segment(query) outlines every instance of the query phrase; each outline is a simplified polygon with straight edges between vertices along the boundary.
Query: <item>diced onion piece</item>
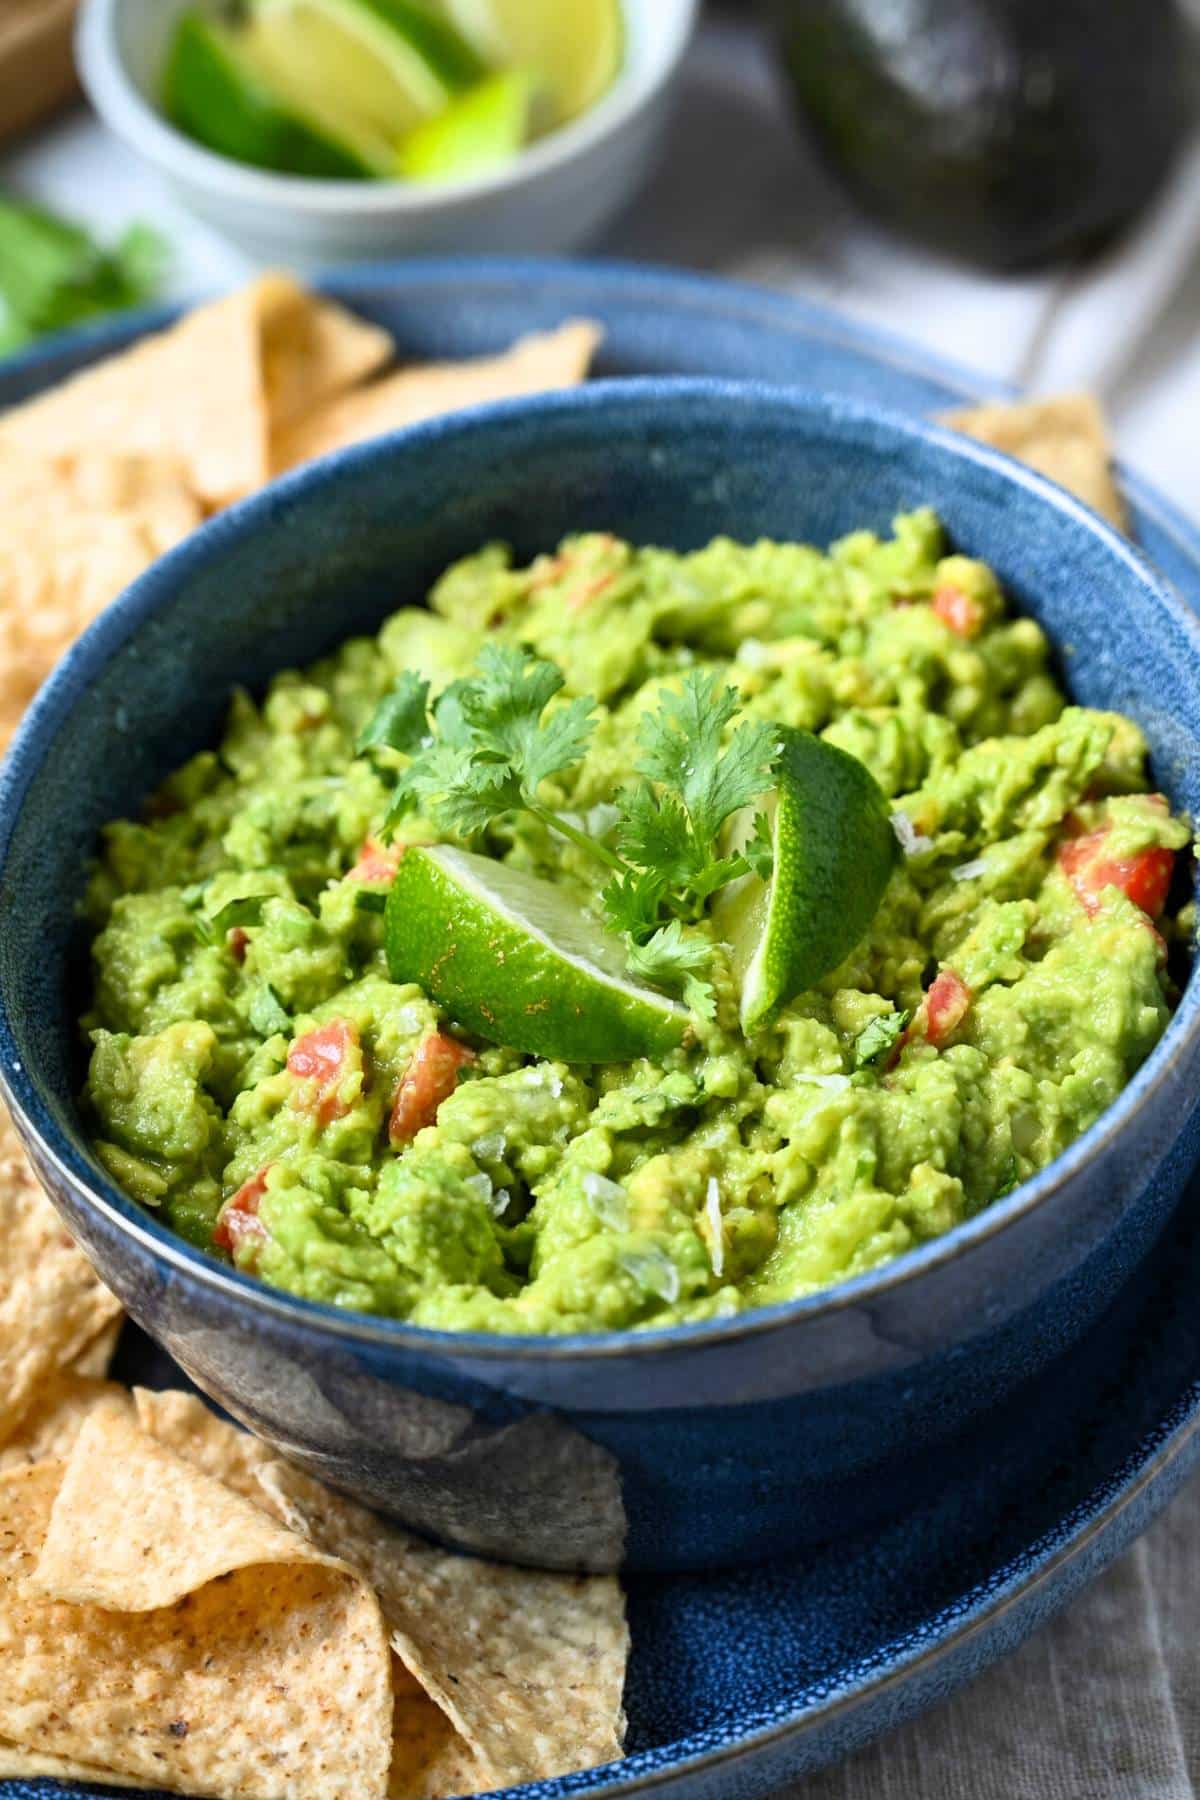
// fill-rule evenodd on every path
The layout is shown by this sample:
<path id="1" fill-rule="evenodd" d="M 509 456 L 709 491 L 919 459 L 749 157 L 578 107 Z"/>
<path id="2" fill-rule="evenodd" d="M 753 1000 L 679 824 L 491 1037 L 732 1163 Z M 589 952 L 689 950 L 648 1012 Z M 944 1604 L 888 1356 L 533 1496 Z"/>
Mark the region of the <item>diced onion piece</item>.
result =
<path id="1" fill-rule="evenodd" d="M 897 809 L 891 813 L 890 820 L 893 831 L 906 857 L 912 857 L 923 854 L 933 848 L 933 839 L 917 831 L 913 822 L 906 813 Z"/>

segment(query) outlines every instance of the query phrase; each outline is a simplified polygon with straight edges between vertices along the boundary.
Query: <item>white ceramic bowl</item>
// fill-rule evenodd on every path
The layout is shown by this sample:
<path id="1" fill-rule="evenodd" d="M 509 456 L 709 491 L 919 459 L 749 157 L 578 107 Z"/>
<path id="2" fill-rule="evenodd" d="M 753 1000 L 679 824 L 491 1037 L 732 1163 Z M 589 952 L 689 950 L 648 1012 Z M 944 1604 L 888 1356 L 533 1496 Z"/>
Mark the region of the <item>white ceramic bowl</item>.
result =
<path id="1" fill-rule="evenodd" d="M 577 120 L 526 150 L 511 166 L 488 176 L 435 187 L 315 180 L 263 172 L 220 157 L 188 139 L 163 118 L 156 99 L 173 22 L 188 0 L 83 0 L 77 35 L 77 62 L 84 87 L 103 120 L 129 147 L 151 164 L 194 212 L 257 254 L 303 266 L 422 250 L 557 252 L 585 243 L 633 195 L 650 159 L 664 118 L 670 84 L 682 61 L 700 0 L 623 0 L 627 29 L 626 65 L 607 95 Z"/>

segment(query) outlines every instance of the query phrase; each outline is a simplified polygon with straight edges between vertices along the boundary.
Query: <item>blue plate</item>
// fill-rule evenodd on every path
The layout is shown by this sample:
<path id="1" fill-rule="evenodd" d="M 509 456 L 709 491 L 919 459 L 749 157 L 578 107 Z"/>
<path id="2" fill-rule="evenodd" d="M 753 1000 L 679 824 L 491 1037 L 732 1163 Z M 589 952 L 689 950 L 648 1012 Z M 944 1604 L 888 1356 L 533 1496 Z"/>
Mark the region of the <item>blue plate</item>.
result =
<path id="1" fill-rule="evenodd" d="M 523 1798 L 638 1792 L 749 1800 L 895 1725 L 1017 1645 L 1141 1531 L 1200 1459 L 1196 1427 L 1200 1412 L 1200 1183 L 1195 1183 L 1159 1249 L 1101 1324 L 1045 1377 L 990 1418 L 986 1434 L 962 1436 L 940 1462 L 955 1475 L 893 1528 L 763 1569 L 721 1576 L 629 1579 L 633 1650 L 628 1683 L 629 1753 L 623 1764 L 521 1791 Z M 394 331 L 404 354 L 417 358 L 467 355 L 497 349 L 528 330 L 587 313 L 606 327 L 602 374 L 681 373 L 758 377 L 850 394 L 900 410 L 932 412 L 979 397 L 988 385 L 901 342 L 858 327 L 830 313 L 733 284 L 607 265 L 455 261 L 349 271 L 327 283 L 330 292 Z M 168 318 L 160 312 L 102 325 L 0 365 L 0 408 L 34 393 Z M 1200 610 L 1200 536 L 1143 482 L 1125 473 L 1136 533 L 1151 558 Z M 169 1386 L 183 1379 L 147 1339 L 128 1328 L 115 1371 L 124 1379 Z M 78 1800 L 115 1790 L 33 1782 L 0 1784 L 3 1795 Z"/>

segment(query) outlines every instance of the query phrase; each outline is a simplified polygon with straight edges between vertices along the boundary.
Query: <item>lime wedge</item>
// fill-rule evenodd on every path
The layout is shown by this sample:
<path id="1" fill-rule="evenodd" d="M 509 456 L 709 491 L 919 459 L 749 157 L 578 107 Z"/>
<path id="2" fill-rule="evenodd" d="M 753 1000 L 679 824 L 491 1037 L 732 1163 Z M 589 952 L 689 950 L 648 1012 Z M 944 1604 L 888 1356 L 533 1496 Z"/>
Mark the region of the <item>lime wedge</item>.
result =
<path id="1" fill-rule="evenodd" d="M 182 13 L 171 42 L 164 79 L 163 102 L 167 117 L 186 134 L 221 155 L 243 163 L 276 171 L 325 178 L 364 178 L 376 173 L 370 162 L 355 148 L 290 108 L 243 54 L 239 34 L 197 12 Z"/>
<path id="2" fill-rule="evenodd" d="M 484 1038 L 529 1054 L 578 1063 L 618 1062 L 663 1053 L 682 1042 L 690 1017 L 683 1007 L 626 975 L 621 944 L 552 884 L 478 855 L 445 846 L 407 849 L 389 895 L 385 924 L 386 955 L 393 980 L 418 982 L 459 1023 Z"/>
<path id="3" fill-rule="evenodd" d="M 506 164 L 519 152 L 529 135 L 531 108 L 536 88 L 535 78 L 520 70 L 504 70 L 486 78 L 432 118 L 413 128 L 401 145 L 398 160 L 399 173 L 412 182 L 458 180 Z"/>
<path id="4" fill-rule="evenodd" d="M 559 126 L 593 105 L 612 84 L 620 69 L 624 52 L 624 28 L 620 0 L 441 0 L 447 16 L 493 66 L 531 69 L 545 86 L 549 99 L 545 128 Z"/>
<path id="5" fill-rule="evenodd" d="M 723 891 L 713 911 L 714 925 L 733 950 L 734 965 L 741 981 L 741 1023 L 750 1033 L 776 1009 L 836 968 L 861 940 L 872 923 L 896 861 L 897 847 L 884 795 L 864 765 L 848 753 L 801 731 L 785 730 L 772 813 L 774 868 L 769 882 L 749 874 Z"/>
<path id="6" fill-rule="evenodd" d="M 236 36 L 245 61 L 288 107 L 327 135 L 347 145 L 378 176 L 394 175 L 397 148 L 408 130 L 443 110 L 457 93 L 484 77 L 485 65 L 450 22 L 415 0 L 255 0 Z"/>

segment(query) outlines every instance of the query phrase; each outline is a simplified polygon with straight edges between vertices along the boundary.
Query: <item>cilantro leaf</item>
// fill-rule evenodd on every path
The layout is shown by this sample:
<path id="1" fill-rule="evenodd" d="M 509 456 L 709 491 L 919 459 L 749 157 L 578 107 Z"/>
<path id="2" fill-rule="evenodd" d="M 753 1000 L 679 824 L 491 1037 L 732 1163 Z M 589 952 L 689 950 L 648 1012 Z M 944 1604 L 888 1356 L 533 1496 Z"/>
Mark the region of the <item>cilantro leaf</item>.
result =
<path id="1" fill-rule="evenodd" d="M 550 701 L 563 689 L 564 677 L 556 666 L 516 647 L 486 643 L 479 654 L 477 677 L 461 685 L 458 697 L 464 719 L 477 738 L 477 752 L 509 767 L 532 796 L 547 778 L 576 765 L 583 757 L 594 726 L 594 701 L 584 698 L 575 699 L 543 718 Z"/>
<path id="2" fill-rule="evenodd" d="M 760 722 L 743 720 L 723 743 L 725 731 L 737 711 L 740 696 L 711 673 L 690 671 L 678 692 L 663 691 L 657 709 L 643 714 L 638 731 L 640 781 L 620 796 L 622 813 L 617 845 L 630 863 L 661 871 L 671 892 L 671 908 L 681 916 L 695 919 L 713 893 L 751 868 L 766 866 L 770 834 L 765 819 L 750 841 L 753 858 L 741 852 L 722 858 L 715 851 L 724 823 L 771 786 L 779 742 L 772 727 Z"/>
<path id="3" fill-rule="evenodd" d="M 440 827 L 463 838 L 478 835 L 500 815 L 524 807 L 567 835 L 592 842 L 542 807 L 538 794 L 543 781 L 576 765 L 585 753 L 594 725 L 594 702 L 575 698 L 545 716 L 547 707 L 565 685 L 559 669 L 515 646 L 487 644 L 480 651 L 476 674 L 454 683 L 440 696 L 434 711 L 435 737 L 421 747 L 398 779 L 383 831 L 391 833 L 405 814 L 419 808 Z"/>
<path id="4" fill-rule="evenodd" d="M 414 754 L 428 735 L 428 709 L 429 683 L 407 669 L 400 676 L 393 690 L 383 698 L 357 739 L 356 750 L 359 755 L 374 747 L 386 747 L 405 754 Z"/>
<path id="5" fill-rule="evenodd" d="M 899 1043 L 909 1022 L 910 1013 L 906 1010 L 878 1015 L 868 1023 L 855 1039 L 853 1050 L 855 1068 L 859 1070 L 868 1068 L 877 1064 Z"/>
<path id="6" fill-rule="evenodd" d="M 255 1032 L 265 1039 L 291 1030 L 291 1018 L 273 987 L 268 983 L 263 983 L 253 990 L 247 1012 L 248 1021 Z"/>
<path id="7" fill-rule="evenodd" d="M 771 822 L 766 814 L 760 811 L 754 815 L 751 837 L 742 848 L 742 853 L 751 871 L 762 880 L 768 881 L 773 873 L 774 861 L 774 840 Z"/>
<path id="8" fill-rule="evenodd" d="M 699 846 L 711 847 L 725 821 L 771 785 L 772 768 L 780 746 L 774 728 L 760 721 L 742 721 L 722 749 L 723 732 L 737 711 L 741 700 L 735 687 L 722 686 L 718 674 L 693 670 L 685 676 L 680 692 L 663 691 L 657 709 L 644 714 L 639 727 L 640 773 L 679 795 Z"/>
<path id="9" fill-rule="evenodd" d="M 711 985 L 704 978 L 711 967 L 712 945 L 698 933 L 688 932 L 678 919 L 672 919 L 641 944 L 631 943 L 628 959 L 630 972 L 654 986 L 682 992 L 686 1003 L 703 1018 L 710 1019 L 715 1015 L 715 999 Z"/>
<path id="10" fill-rule="evenodd" d="M 601 895 L 607 923 L 613 932 L 626 934 L 634 943 L 643 943 L 660 925 L 660 909 L 666 893 L 667 883 L 661 872 L 654 870 L 626 870 L 607 885 Z"/>
<path id="11" fill-rule="evenodd" d="M 111 251 L 100 247 L 83 227 L 30 204 L 0 196 L 0 334 L 6 347 L 33 340 L 36 336 L 148 301 L 160 285 L 166 266 L 166 248 L 157 234 L 143 226 L 133 226 Z"/>

